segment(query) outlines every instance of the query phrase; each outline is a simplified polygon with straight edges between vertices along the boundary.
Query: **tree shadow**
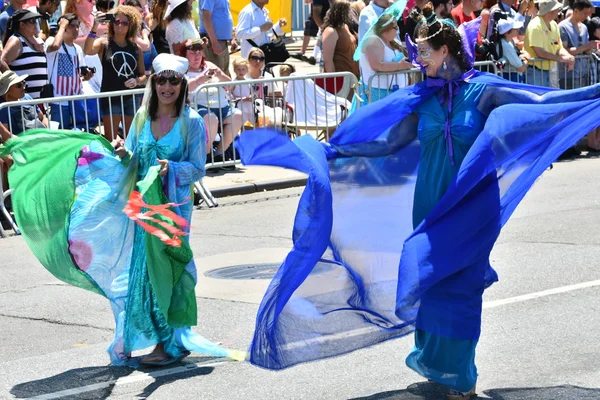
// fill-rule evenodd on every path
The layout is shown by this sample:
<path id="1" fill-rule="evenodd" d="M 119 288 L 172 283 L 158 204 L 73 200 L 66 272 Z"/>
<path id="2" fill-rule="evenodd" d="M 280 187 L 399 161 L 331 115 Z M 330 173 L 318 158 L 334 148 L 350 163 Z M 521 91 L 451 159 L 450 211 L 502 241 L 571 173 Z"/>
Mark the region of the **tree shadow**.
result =
<path id="1" fill-rule="evenodd" d="M 515 388 L 493 389 L 485 390 L 479 393 L 478 399 L 507 400 L 593 400 L 600 399 L 600 389 L 589 388 L 567 385 L 562 386 L 531 388 Z M 369 396 L 350 399 L 348 400 L 445 400 L 447 391 L 443 386 L 434 383 L 424 382 L 409 385 L 406 390 L 399 390 L 377 393 Z"/>
<path id="2" fill-rule="evenodd" d="M 162 368 L 152 368 L 142 367 L 138 368 L 106 366 L 80 368 L 74 369 L 46 378 L 14 385 L 10 392 L 15 398 L 27 398 L 60 392 L 64 392 L 63 399 L 106 399 L 111 395 L 117 380 L 129 376 L 137 371 L 147 373 L 154 378 L 140 393 L 131 397 L 144 399 L 148 397 L 161 386 L 176 381 L 209 374 L 213 372 L 214 366 L 199 366 L 195 364 L 211 361 L 217 361 L 221 358 L 207 357 L 189 357 L 185 361 L 171 364 Z M 88 387 L 88 391 L 70 393 L 65 391 L 78 389 Z M 178 368 L 176 372 L 165 374 L 165 370 Z M 144 382 L 143 379 L 135 382 Z M 96 389 L 93 385 L 99 385 Z"/>

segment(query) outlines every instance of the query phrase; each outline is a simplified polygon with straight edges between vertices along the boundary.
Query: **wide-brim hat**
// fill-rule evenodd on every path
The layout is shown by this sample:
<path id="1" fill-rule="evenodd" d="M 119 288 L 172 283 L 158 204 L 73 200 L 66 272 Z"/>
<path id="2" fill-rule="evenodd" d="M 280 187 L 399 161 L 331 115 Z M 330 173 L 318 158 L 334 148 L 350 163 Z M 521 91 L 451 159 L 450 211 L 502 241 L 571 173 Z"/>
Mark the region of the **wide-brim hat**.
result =
<path id="1" fill-rule="evenodd" d="M 502 19 L 498 22 L 497 27 L 499 35 L 503 35 L 513 29 L 521 29 L 524 25 L 522 21 L 518 21 L 511 18 L 506 18 L 508 19 Z"/>
<path id="2" fill-rule="evenodd" d="M 11 86 L 17 83 L 24 81 L 28 76 L 27 74 L 21 75 L 22 76 L 17 75 L 14 71 L 8 70 L 0 75 L 0 97 L 6 94 Z"/>
<path id="3" fill-rule="evenodd" d="M 168 53 L 161 53 L 154 59 L 152 63 L 152 67 L 154 71 L 154 75 L 160 74 L 166 71 L 171 71 L 178 75 L 183 76 L 187 73 L 189 66 L 189 62 L 186 58 L 178 56 Z"/>
<path id="4" fill-rule="evenodd" d="M 537 14 L 541 16 L 553 11 L 560 9 L 563 7 L 561 3 L 555 0 L 541 0 L 537 2 L 539 10 Z"/>
<path id="5" fill-rule="evenodd" d="M 164 15 L 164 19 L 167 19 L 170 15 L 172 11 L 180 5 L 186 2 L 188 0 L 169 0 L 169 2 L 166 10 Z"/>

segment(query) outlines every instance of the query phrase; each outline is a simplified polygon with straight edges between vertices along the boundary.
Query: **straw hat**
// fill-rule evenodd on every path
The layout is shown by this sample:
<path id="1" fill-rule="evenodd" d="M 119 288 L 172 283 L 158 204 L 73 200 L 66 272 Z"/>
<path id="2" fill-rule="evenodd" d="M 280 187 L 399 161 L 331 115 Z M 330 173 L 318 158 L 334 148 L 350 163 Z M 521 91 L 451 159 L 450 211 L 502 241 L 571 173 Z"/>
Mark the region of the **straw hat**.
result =
<path id="1" fill-rule="evenodd" d="M 539 10 L 537 14 L 541 16 L 553 11 L 557 10 L 562 8 L 562 4 L 555 0 L 541 0 L 537 2 Z"/>
<path id="2" fill-rule="evenodd" d="M 6 94 L 11 86 L 23 81 L 29 76 L 26 74 L 19 76 L 14 71 L 8 70 L 0 75 L 0 97 Z"/>

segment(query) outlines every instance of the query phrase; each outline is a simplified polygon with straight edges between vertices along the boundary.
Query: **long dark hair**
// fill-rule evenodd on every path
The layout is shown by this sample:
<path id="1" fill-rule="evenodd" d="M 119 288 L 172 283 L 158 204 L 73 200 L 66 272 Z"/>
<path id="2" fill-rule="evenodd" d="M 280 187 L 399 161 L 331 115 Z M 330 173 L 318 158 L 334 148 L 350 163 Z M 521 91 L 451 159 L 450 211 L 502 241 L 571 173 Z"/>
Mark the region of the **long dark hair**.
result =
<path id="1" fill-rule="evenodd" d="M 159 103 L 156 88 L 156 81 L 155 83 L 156 76 L 152 76 L 150 86 L 151 84 L 151 94 L 148 106 L 148 114 L 153 122 L 159 117 L 157 116 Z M 175 106 L 175 113 L 174 117 L 178 117 L 181 113 L 182 107 L 186 106 L 189 102 L 187 97 L 188 87 L 187 79 L 183 78 L 180 88 L 180 93 L 176 101 Z"/>
<path id="2" fill-rule="evenodd" d="M 192 10 L 191 6 L 188 1 L 184 1 L 183 3 L 173 9 L 168 18 L 169 22 L 175 19 L 183 20 L 192 19 Z"/>
<path id="3" fill-rule="evenodd" d="M 464 55 L 462 44 L 462 38 L 458 31 L 452 26 L 439 20 L 434 13 L 433 3 L 429 2 L 423 7 L 423 15 L 424 19 L 418 33 L 419 38 L 430 38 L 426 40 L 433 50 L 438 50 L 444 45 L 448 46 L 449 54 L 457 60 L 461 70 L 466 71 L 471 68 Z"/>
<path id="4" fill-rule="evenodd" d="M 25 22 L 23 21 L 19 21 L 13 20 L 13 17 L 11 16 L 8 21 L 2 40 L 3 47 L 5 47 L 7 43 L 11 36 L 12 36 L 19 33 L 18 30 L 21 22 Z"/>

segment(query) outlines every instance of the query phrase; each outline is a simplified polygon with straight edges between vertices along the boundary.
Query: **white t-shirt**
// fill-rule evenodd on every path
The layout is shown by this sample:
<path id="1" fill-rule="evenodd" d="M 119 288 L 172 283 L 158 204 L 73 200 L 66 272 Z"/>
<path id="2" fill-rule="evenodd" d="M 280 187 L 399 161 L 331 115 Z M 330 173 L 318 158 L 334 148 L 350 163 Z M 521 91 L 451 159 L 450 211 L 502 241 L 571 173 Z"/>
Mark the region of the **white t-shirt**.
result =
<path id="1" fill-rule="evenodd" d="M 174 19 L 168 23 L 165 34 L 166 39 L 169 45 L 170 51 L 173 54 L 173 44 L 179 43 L 183 43 L 186 39 L 199 39 L 200 37 L 199 31 L 196 28 L 193 20 L 186 20 Z"/>
<path id="2" fill-rule="evenodd" d="M 234 100 L 250 97 L 252 93 L 252 89 L 250 84 L 243 84 L 245 80 L 240 80 L 236 77 L 233 81 L 234 85 L 231 90 L 231 94 Z M 242 118 L 244 123 L 247 122 L 254 124 L 254 109 L 255 105 L 253 100 L 251 101 L 239 101 L 236 106 L 242 113 Z"/>
<path id="3" fill-rule="evenodd" d="M 192 102 L 196 101 L 196 104 L 208 108 L 214 109 L 229 106 L 229 102 L 227 97 L 227 93 L 224 87 L 210 87 L 206 88 L 196 88 L 190 95 L 190 101 Z M 187 75 L 191 78 L 194 78 L 202 74 L 202 72 L 196 72 L 188 71 Z M 206 84 L 220 82 L 217 78 L 213 76 L 210 81 L 206 82 Z"/>
<path id="4" fill-rule="evenodd" d="M 45 46 L 47 57 L 47 65 L 49 78 L 54 87 L 54 96 L 67 96 L 83 94 L 82 87 L 82 82 L 79 67 L 85 66 L 83 52 L 80 46 L 76 44 L 70 46 L 65 43 L 56 51 L 52 52 L 48 51 L 48 46 L 55 40 L 51 37 L 46 40 Z M 61 105 L 67 105 L 67 102 L 61 102 Z"/>

